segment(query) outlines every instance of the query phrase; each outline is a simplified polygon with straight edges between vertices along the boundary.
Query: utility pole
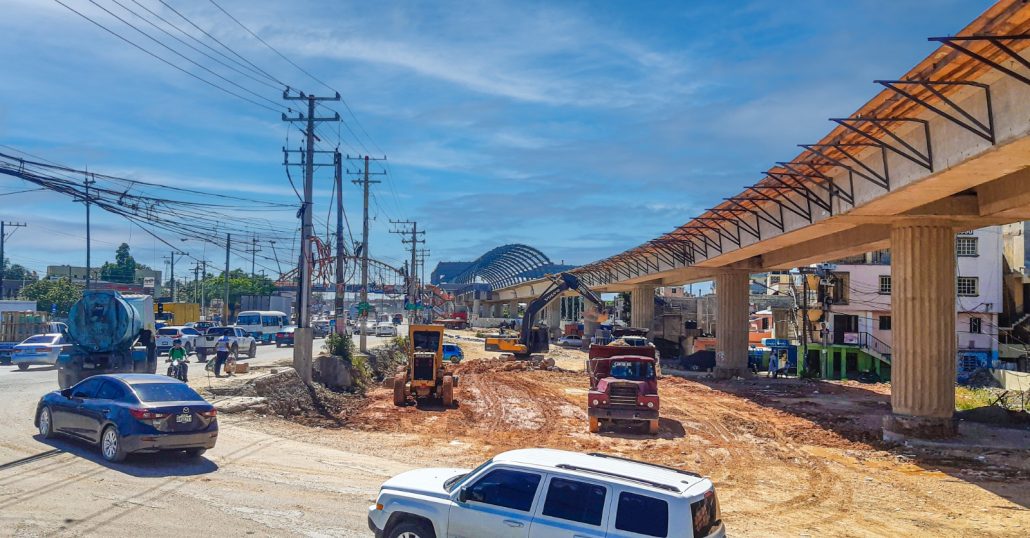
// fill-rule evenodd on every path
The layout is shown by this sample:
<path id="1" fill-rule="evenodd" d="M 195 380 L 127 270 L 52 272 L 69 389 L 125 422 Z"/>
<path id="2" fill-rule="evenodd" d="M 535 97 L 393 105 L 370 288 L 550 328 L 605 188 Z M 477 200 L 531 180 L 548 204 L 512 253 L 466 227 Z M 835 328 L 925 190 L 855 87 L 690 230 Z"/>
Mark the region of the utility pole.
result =
<path id="1" fill-rule="evenodd" d="M 90 222 L 90 206 L 91 199 L 89 193 L 89 188 L 96 180 L 91 180 L 87 172 L 84 182 L 86 213 L 86 263 L 85 286 L 86 291 L 90 289 L 91 255 L 91 240 L 90 233 L 91 229 Z"/>
<path id="2" fill-rule="evenodd" d="M 424 244 L 426 240 L 418 238 L 420 234 L 424 236 L 425 231 L 418 231 L 417 222 L 408 220 L 400 221 L 390 220 L 391 224 L 399 225 L 405 227 L 410 225 L 410 228 L 403 228 L 390 231 L 403 236 L 410 234 L 410 239 L 402 239 L 402 243 L 410 245 L 411 255 L 410 265 L 406 275 L 408 279 L 407 286 L 407 292 L 408 302 L 411 306 L 413 315 L 415 313 L 419 298 L 418 293 L 418 273 L 416 270 L 416 263 L 418 244 Z"/>
<path id="3" fill-rule="evenodd" d="M 176 302 L 176 285 L 174 269 L 175 265 L 175 257 L 177 253 L 176 251 L 172 251 L 169 257 L 162 258 L 169 260 L 170 264 L 170 292 L 171 302 Z M 179 255 L 184 256 L 189 254 L 185 252 L 178 252 Z"/>
<path id="4" fill-rule="evenodd" d="M 6 227 L 24 227 L 27 225 L 23 223 L 18 223 L 8 222 L 0 220 L 0 299 L 6 298 L 4 292 L 4 284 L 6 269 L 5 247 L 4 247 L 6 239 Z"/>
<path id="5" fill-rule="evenodd" d="M 193 272 L 194 270 L 194 287 L 191 299 L 194 302 L 198 302 L 199 294 L 199 278 L 200 266 L 199 262 L 194 264 Z"/>
<path id="6" fill-rule="evenodd" d="M 336 242 L 335 293 L 334 304 L 336 334 L 346 334 L 346 321 L 345 298 L 346 289 L 345 274 L 345 259 L 346 253 L 343 235 L 343 208 L 342 156 L 337 150 L 334 154 L 334 174 L 337 203 Z"/>
<path id="7" fill-rule="evenodd" d="M 223 308 L 222 325 L 224 326 L 229 324 L 229 287 L 230 278 L 229 274 L 230 268 L 230 256 L 231 234 L 227 233 L 226 238 L 225 266 L 224 279 L 224 287 Z"/>
<path id="8" fill-rule="evenodd" d="M 368 253 L 369 215 L 368 211 L 369 203 L 369 184 L 381 182 L 370 180 L 370 175 L 384 175 L 384 172 L 373 174 L 369 171 L 370 160 L 385 160 L 385 156 L 381 159 L 372 159 L 367 155 L 362 158 L 358 156 L 352 159 L 364 161 L 363 179 L 351 181 L 355 184 L 363 185 L 363 225 L 361 249 L 361 277 L 362 281 L 361 288 L 361 302 L 359 306 L 359 317 L 361 321 L 359 347 L 361 352 L 367 352 L 366 327 L 367 315 L 369 307 L 368 300 Z"/>
<path id="9" fill-rule="evenodd" d="M 251 254 L 252 260 L 251 275 L 252 279 L 256 277 L 256 253 L 263 251 L 259 248 L 256 246 L 258 241 L 255 234 L 252 238 L 251 248 L 244 251 Z"/>
<path id="10" fill-rule="evenodd" d="M 206 302 L 206 267 L 207 259 L 201 261 L 201 274 L 204 278 L 201 280 L 200 287 L 201 298 L 200 300 L 202 313 L 204 313 L 206 319 L 206 312 L 205 308 Z"/>
<path id="11" fill-rule="evenodd" d="M 417 286 L 416 290 L 418 299 L 421 300 L 424 280 L 425 270 L 424 266 L 426 258 L 430 255 L 430 251 L 424 248 L 418 252 L 419 257 L 418 261 L 420 267 L 418 273 L 423 280 L 422 282 L 417 282 Z M 419 316 L 422 317 L 422 314 Z M 431 302 L 430 305 L 431 308 Z"/>
<path id="12" fill-rule="evenodd" d="M 316 123 L 327 121 L 340 121 L 339 113 L 335 113 L 333 117 L 319 118 L 315 117 L 315 106 L 318 101 L 340 101 L 340 95 L 337 91 L 334 97 L 317 97 L 300 92 L 298 96 L 291 96 L 288 89 L 283 92 L 283 100 L 301 100 L 307 102 L 307 116 L 301 113 L 296 117 L 288 117 L 282 113 L 282 121 L 306 121 L 306 157 L 303 190 L 304 199 L 301 211 L 301 251 L 298 272 L 300 283 L 298 294 L 298 324 L 295 333 L 294 356 L 294 367 L 306 383 L 311 383 L 312 343 L 312 332 L 310 327 L 311 277 L 312 264 L 311 241 L 314 235 L 312 223 L 315 127 Z"/>

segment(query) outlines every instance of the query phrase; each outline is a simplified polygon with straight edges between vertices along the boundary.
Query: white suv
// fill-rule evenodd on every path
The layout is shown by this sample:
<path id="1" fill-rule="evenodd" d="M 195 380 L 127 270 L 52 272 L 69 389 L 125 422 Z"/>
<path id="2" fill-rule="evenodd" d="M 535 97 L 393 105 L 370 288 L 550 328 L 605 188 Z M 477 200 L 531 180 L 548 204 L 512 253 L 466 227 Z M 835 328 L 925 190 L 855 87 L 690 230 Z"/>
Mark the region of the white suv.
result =
<path id="1" fill-rule="evenodd" d="M 685 471 L 602 454 L 586 454 L 548 449 L 524 449 L 502 453 L 471 471 L 451 468 L 420 469 L 401 474 L 383 483 L 374 506 L 369 507 L 368 523 L 377 538 L 473 538 L 488 537 L 593 538 L 598 537 L 657 538 L 725 537 L 713 484 L 709 479 Z"/>

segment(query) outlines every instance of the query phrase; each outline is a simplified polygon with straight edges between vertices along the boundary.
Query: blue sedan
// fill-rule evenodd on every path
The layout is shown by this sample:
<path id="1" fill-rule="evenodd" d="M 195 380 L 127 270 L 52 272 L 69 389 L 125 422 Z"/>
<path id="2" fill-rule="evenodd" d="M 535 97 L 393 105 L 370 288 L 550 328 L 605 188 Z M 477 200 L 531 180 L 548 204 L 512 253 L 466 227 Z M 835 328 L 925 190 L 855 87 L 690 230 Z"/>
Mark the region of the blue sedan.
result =
<path id="1" fill-rule="evenodd" d="M 459 346 L 454 344 L 443 344 L 443 360 L 453 362 L 451 363 L 458 364 L 463 360 L 463 352 Z"/>
<path id="2" fill-rule="evenodd" d="M 92 376 L 69 388 L 44 395 L 37 405 L 35 424 L 44 439 L 60 434 L 98 444 L 103 458 L 111 462 L 121 462 L 130 453 L 170 450 L 184 450 L 189 457 L 196 458 L 215 445 L 218 433 L 217 410 L 186 384 L 165 376 L 149 374 L 109 374 Z"/>

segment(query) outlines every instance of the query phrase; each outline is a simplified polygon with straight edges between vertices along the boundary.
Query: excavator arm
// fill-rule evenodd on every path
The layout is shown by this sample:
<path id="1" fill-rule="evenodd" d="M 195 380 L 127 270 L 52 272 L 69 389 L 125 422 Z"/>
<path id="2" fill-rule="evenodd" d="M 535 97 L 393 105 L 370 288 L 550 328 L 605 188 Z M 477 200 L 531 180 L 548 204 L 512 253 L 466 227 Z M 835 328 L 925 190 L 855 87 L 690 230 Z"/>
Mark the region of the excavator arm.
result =
<path id="1" fill-rule="evenodd" d="M 536 314 L 557 297 L 566 291 L 573 290 L 577 292 L 600 309 L 604 306 L 600 297 L 585 285 L 573 273 L 562 273 L 550 277 L 553 283 L 540 296 L 528 304 L 522 320 L 520 336 L 520 342 L 528 347 Z"/>

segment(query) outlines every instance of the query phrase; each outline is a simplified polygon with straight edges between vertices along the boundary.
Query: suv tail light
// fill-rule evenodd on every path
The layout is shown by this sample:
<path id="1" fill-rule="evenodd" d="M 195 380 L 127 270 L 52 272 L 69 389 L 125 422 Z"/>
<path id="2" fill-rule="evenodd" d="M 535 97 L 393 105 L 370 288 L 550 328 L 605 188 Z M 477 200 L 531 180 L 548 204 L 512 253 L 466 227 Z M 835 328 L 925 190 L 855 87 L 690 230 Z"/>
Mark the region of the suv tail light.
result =
<path id="1" fill-rule="evenodd" d="M 709 535 L 721 522 L 721 517 L 717 497 L 713 488 L 707 491 L 702 499 L 691 504 L 691 512 L 693 523 L 694 536 L 699 537 L 704 537 Z"/>
<path id="2" fill-rule="evenodd" d="M 131 415 L 138 420 L 152 420 L 161 419 L 169 416 L 169 413 L 162 413 L 156 412 L 150 409 L 140 408 L 132 408 L 130 411 Z"/>

